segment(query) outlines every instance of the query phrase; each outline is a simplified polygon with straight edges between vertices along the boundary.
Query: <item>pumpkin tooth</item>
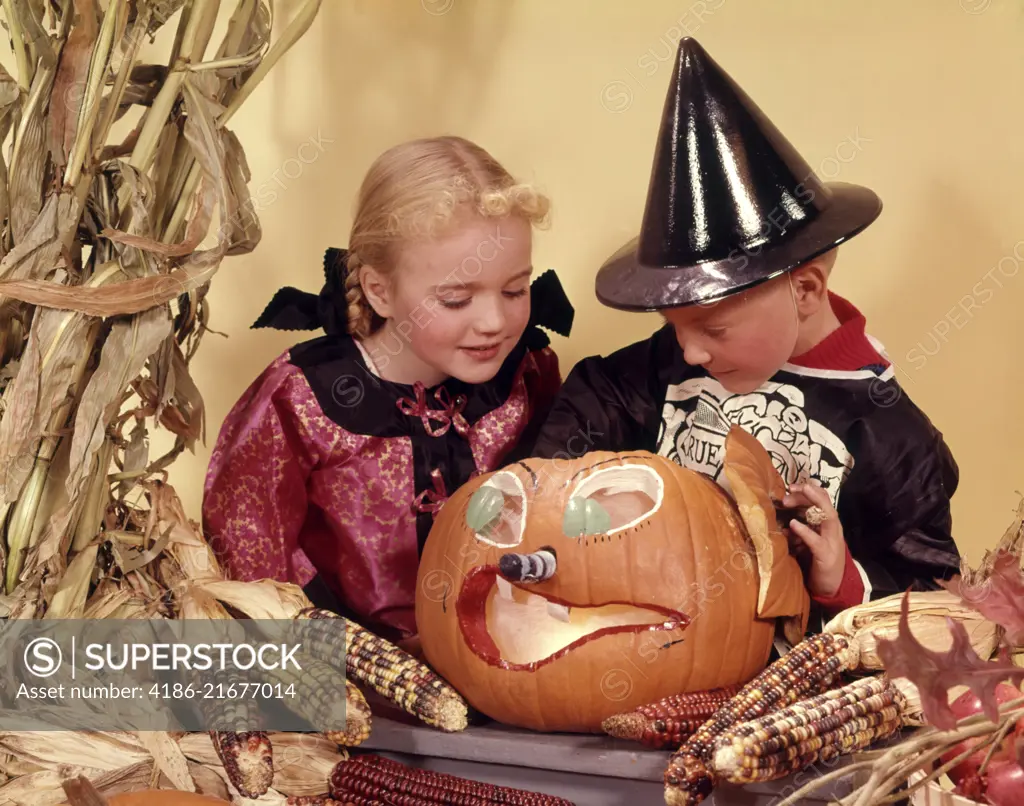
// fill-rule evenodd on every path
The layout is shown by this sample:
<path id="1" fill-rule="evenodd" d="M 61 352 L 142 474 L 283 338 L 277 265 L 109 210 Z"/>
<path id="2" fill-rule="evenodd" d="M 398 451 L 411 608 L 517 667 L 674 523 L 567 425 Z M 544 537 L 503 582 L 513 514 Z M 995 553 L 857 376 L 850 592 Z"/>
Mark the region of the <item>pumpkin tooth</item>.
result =
<path id="1" fill-rule="evenodd" d="M 514 601 L 512 587 L 509 581 L 500 576 L 495 576 L 495 582 L 499 595 L 503 598 L 510 601 Z"/>
<path id="2" fill-rule="evenodd" d="M 395 645 L 360 626 L 329 611 L 317 608 L 305 608 L 295 617 L 304 623 L 298 627 L 306 648 L 315 657 L 336 658 L 340 649 L 325 638 L 326 632 L 313 622 L 327 620 L 341 620 L 345 626 L 345 658 L 348 675 L 368 685 L 391 702 L 424 722 L 441 730 L 451 732 L 464 730 L 468 723 L 468 707 L 464 699 L 436 673 L 423 663 Z"/>
<path id="3" fill-rule="evenodd" d="M 571 622 L 570 608 L 566 606 L 557 604 L 553 602 L 547 601 L 547 611 L 549 615 L 558 620 L 567 623 Z"/>
<path id="4" fill-rule="evenodd" d="M 694 806 L 709 796 L 718 780 L 713 765 L 714 743 L 719 736 L 739 723 L 755 719 L 780 708 L 785 708 L 812 693 L 833 686 L 845 671 L 855 666 L 860 654 L 856 642 L 841 635 L 819 634 L 807 638 L 769 666 L 717 710 L 672 756 L 665 773 L 665 802 L 671 806 Z"/>

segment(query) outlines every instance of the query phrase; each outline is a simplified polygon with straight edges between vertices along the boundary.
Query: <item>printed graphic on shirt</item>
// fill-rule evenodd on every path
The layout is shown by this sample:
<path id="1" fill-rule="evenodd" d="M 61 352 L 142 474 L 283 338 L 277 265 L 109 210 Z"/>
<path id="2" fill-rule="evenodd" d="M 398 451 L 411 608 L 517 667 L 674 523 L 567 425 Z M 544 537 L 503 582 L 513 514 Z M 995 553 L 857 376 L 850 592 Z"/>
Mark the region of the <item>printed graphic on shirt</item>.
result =
<path id="1" fill-rule="evenodd" d="M 735 395 L 726 390 L 714 378 L 696 378 L 667 388 L 657 452 L 687 468 L 707 474 L 720 483 L 725 441 L 730 425 L 737 424 L 756 437 L 766 449 L 779 473 L 788 484 L 812 478 L 818 481 L 836 506 L 841 485 L 853 467 L 853 458 L 841 439 L 819 422 L 806 417 L 804 392 L 789 384 L 767 383 L 751 394 Z"/>

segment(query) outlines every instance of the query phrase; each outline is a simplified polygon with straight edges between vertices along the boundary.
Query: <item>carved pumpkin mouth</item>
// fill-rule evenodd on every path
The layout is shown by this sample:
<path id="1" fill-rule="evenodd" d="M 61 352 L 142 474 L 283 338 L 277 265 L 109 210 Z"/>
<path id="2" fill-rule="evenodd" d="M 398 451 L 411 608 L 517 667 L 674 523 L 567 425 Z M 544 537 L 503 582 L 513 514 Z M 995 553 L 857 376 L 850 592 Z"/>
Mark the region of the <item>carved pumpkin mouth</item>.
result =
<path id="1" fill-rule="evenodd" d="M 615 633 L 683 629 L 689 624 L 690 618 L 683 613 L 656 605 L 640 605 L 623 602 L 610 602 L 598 605 L 573 603 L 510 583 L 499 576 L 497 565 L 477 567 L 467 575 L 456 602 L 458 620 L 465 640 L 472 651 L 489 664 L 511 670 L 531 671 L 562 656 L 589 641 Z"/>

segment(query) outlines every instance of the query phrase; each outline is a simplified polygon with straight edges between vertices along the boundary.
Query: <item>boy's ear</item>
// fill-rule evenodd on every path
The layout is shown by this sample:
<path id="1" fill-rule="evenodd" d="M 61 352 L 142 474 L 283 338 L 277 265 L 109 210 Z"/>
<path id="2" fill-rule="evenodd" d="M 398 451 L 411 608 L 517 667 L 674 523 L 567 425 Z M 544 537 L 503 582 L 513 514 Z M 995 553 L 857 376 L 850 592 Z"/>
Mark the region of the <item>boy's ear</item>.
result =
<path id="1" fill-rule="evenodd" d="M 362 265 L 360 269 L 360 282 L 364 295 L 371 306 L 378 315 L 385 319 L 390 318 L 392 313 L 391 285 L 385 275 L 370 265 Z"/>
<path id="2" fill-rule="evenodd" d="M 811 261 L 791 271 L 792 282 L 799 302 L 809 301 L 813 303 L 820 303 L 827 299 L 828 290 L 827 285 L 829 271 L 827 266 L 816 260 Z"/>

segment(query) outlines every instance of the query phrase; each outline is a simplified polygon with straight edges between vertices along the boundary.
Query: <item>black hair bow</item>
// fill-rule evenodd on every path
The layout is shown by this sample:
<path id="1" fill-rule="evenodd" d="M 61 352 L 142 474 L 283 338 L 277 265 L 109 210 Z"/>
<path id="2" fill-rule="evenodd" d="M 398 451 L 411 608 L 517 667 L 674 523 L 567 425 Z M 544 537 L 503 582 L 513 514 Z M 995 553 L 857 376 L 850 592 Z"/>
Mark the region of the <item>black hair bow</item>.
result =
<path id="1" fill-rule="evenodd" d="M 325 284 L 317 295 L 289 286 L 279 289 L 250 328 L 270 328 L 289 331 L 322 329 L 329 335 L 349 332 L 345 286 L 347 249 L 327 248 L 324 258 Z M 528 344 L 534 350 L 548 345 L 550 339 L 538 328 L 542 327 L 564 336 L 569 336 L 574 318 L 574 310 L 554 270 L 548 270 L 536 278 L 530 286 L 531 314 L 528 323 Z"/>
<path id="2" fill-rule="evenodd" d="M 272 328 L 280 330 L 311 330 L 322 329 L 330 335 L 348 332 L 347 306 L 345 287 L 347 249 L 327 248 L 323 261 L 325 282 L 318 295 L 289 286 L 279 289 L 251 328 Z"/>

